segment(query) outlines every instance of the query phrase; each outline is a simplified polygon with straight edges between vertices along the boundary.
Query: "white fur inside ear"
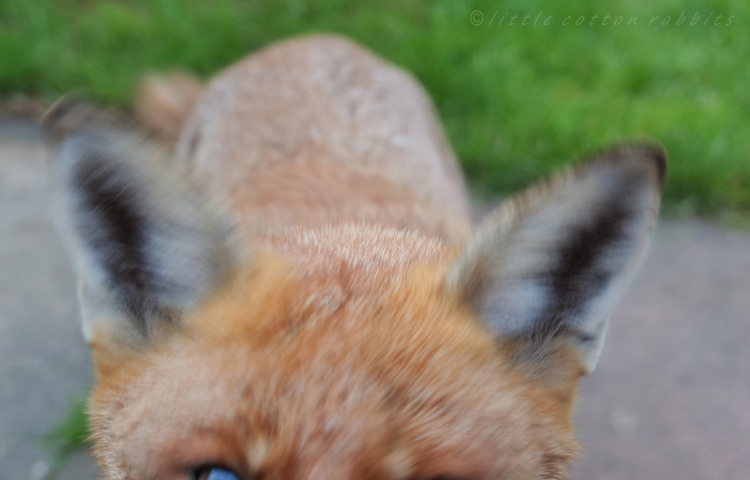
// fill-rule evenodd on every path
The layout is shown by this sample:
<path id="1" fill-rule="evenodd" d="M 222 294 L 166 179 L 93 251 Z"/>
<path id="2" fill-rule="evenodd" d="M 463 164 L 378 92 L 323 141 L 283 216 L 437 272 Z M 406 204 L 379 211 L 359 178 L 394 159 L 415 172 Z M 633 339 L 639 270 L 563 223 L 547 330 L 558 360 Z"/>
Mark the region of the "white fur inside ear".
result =
<path id="1" fill-rule="evenodd" d="M 480 312 L 482 317 L 486 319 L 496 333 L 502 336 L 512 336 L 528 330 L 528 318 L 538 318 L 548 307 L 551 293 L 549 288 L 544 282 L 537 279 L 530 278 L 523 280 L 509 280 L 502 282 L 491 292 L 481 298 Z"/>
<path id="2" fill-rule="evenodd" d="M 195 307 L 227 277 L 237 258 L 235 247 L 230 238 L 231 222 L 228 216 L 184 177 L 166 166 L 156 152 L 133 139 L 108 132 L 87 130 L 73 133 L 62 141 L 53 164 L 58 208 L 58 226 L 75 258 L 81 284 L 79 294 L 85 338 L 91 341 L 96 332 L 106 332 L 107 336 L 129 339 L 134 335 L 147 336 L 158 323 L 176 320 L 185 311 Z"/>
<path id="3" fill-rule="evenodd" d="M 587 333 L 592 339 L 591 341 L 582 343 L 579 347 L 580 352 L 583 359 L 583 363 L 586 373 L 590 373 L 594 371 L 602 352 L 609 324 L 611 313 L 605 313 L 606 316 L 600 317 L 598 321 L 594 321 L 588 327 Z"/>
<path id="4" fill-rule="evenodd" d="M 140 341 L 141 333 L 127 317 L 125 313 L 116 307 L 116 300 L 101 290 L 91 286 L 84 281 L 79 281 L 78 298 L 83 336 L 87 343 L 91 346 L 96 334 L 103 334 L 109 343 L 126 344 L 133 344 Z"/>
<path id="5" fill-rule="evenodd" d="M 666 166 L 664 153 L 646 146 L 626 146 L 606 153 L 574 171 L 568 171 L 509 200 L 491 214 L 448 272 L 445 282 L 447 290 L 458 294 L 498 336 L 527 340 L 532 348 L 545 348 L 551 338 L 564 336 L 580 351 L 582 364 L 589 371 L 593 370 L 599 357 L 611 312 L 643 255 L 658 212 L 661 184 Z"/>

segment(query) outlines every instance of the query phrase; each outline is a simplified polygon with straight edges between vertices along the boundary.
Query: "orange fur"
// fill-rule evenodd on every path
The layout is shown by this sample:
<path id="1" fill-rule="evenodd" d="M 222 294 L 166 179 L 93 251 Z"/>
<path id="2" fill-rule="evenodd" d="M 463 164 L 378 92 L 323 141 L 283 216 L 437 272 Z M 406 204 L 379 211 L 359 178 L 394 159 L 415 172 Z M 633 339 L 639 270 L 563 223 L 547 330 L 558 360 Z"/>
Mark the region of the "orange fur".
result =
<path id="1" fill-rule="evenodd" d="M 135 117 L 149 130 L 157 135 L 166 143 L 173 144 L 176 140 L 184 123 L 190 114 L 202 92 L 202 86 L 197 79 L 180 73 L 173 73 L 169 75 L 151 75 L 144 78 L 138 87 L 134 111 Z"/>
<path id="2" fill-rule="evenodd" d="M 258 216 L 263 226 L 308 225 L 347 221 L 363 221 L 424 227 L 429 231 L 463 241 L 469 230 L 469 210 L 461 175 L 430 101 L 421 87 L 409 74 L 390 65 L 347 40 L 330 36 L 313 36 L 280 43 L 249 56 L 211 81 L 176 145 L 179 156 L 212 193 L 230 198 L 243 225 L 256 230 Z"/>
<path id="3" fill-rule="evenodd" d="M 106 303 L 119 298 L 95 282 L 103 273 L 84 278 L 82 301 L 91 301 L 86 326 L 99 380 L 90 404 L 98 459 L 107 480 L 189 480 L 195 467 L 217 465 L 233 470 L 242 480 L 311 479 L 567 479 L 567 465 L 578 452 L 571 422 L 578 380 L 595 362 L 584 363 L 580 345 L 554 331 L 543 345 L 516 334 L 500 335 L 481 310 L 495 303 L 472 305 L 478 291 L 494 283 L 520 293 L 509 301 L 518 312 L 539 308 L 547 284 L 523 284 L 540 270 L 543 279 L 561 271 L 580 276 L 579 265 L 600 265 L 567 239 L 577 232 L 603 242 L 593 252 L 630 244 L 611 241 L 610 234 L 652 225 L 658 200 L 655 162 L 640 157 L 662 158 L 647 149 L 620 149 L 607 160 L 511 201 L 466 249 L 471 224 L 463 179 L 427 95 L 411 76 L 341 37 L 317 36 L 291 40 L 257 52 L 214 78 L 195 102 L 196 85 L 184 81 L 182 94 L 171 94 L 165 83 L 143 91 L 139 110 L 166 138 L 180 131 L 175 158 L 209 194 L 226 199 L 235 216 L 243 252 L 231 272 L 224 274 L 226 245 L 215 245 L 197 211 L 186 215 L 186 206 L 170 210 L 170 189 L 170 183 L 153 180 L 158 194 L 146 194 L 126 159 L 98 171 L 88 165 L 108 153 L 106 140 L 82 136 L 63 146 L 63 162 L 81 192 L 109 202 L 102 208 L 81 207 L 95 239 L 82 247 L 101 245 L 101 236 L 110 233 L 119 244 L 151 234 L 159 253 L 145 271 L 128 270 L 139 288 L 155 276 L 167 286 L 186 284 L 184 267 L 170 278 L 170 265 L 206 262 L 198 284 L 212 287 L 205 296 L 169 296 L 165 309 L 146 309 L 163 298 L 154 293 L 135 322 L 122 320 L 125 310 Z M 582 206 L 596 205 L 619 180 L 637 208 L 577 216 Z M 145 262 L 146 243 L 133 242 L 133 263 Z M 579 260 L 562 271 L 554 247 Z M 613 250 L 596 277 L 605 279 L 620 250 Z M 176 243 L 182 250 L 174 254 L 170 242 L 191 233 L 196 241 Z M 518 263 L 502 255 L 529 246 Z M 633 220 L 626 216 L 640 208 L 647 212 Z M 509 281 L 505 270 L 519 274 L 517 284 Z M 586 223 L 598 219 L 604 226 L 594 230 Z M 582 191 L 569 187 L 579 175 Z M 129 259 L 130 250 L 114 249 L 115 253 Z M 556 194 L 568 202 L 557 206 Z"/>
<path id="4" fill-rule="evenodd" d="M 109 452 L 120 451 L 132 471 L 147 472 L 147 478 L 181 479 L 180 469 L 187 462 L 210 461 L 226 465 L 241 473 L 269 478 L 429 478 L 442 475 L 463 478 L 564 478 L 565 465 L 577 452 L 570 424 L 572 393 L 581 370 L 562 350 L 560 357 L 570 371 L 566 384 L 550 386 L 530 373 L 510 366 L 512 346 L 498 346 L 462 306 L 441 295 L 441 267 L 418 267 L 396 283 L 345 268 L 331 269 L 332 261 L 310 266 L 305 275 L 286 261 L 265 253 L 252 272 L 239 273 L 229 286 L 189 318 L 180 332 L 170 332 L 164 343 L 131 361 L 118 358 L 117 367 L 103 378 L 92 402 L 100 456 L 107 463 L 123 469 L 124 458 L 108 458 Z M 252 467 L 249 453 L 259 441 L 265 445 L 261 459 Z M 380 284 L 383 296 L 373 296 L 371 289 L 356 280 L 366 279 Z M 400 474 L 394 474 L 393 456 L 400 456 Z M 382 274 L 393 273 L 392 268 L 383 267 Z M 550 392 L 561 390 L 559 399 Z"/>

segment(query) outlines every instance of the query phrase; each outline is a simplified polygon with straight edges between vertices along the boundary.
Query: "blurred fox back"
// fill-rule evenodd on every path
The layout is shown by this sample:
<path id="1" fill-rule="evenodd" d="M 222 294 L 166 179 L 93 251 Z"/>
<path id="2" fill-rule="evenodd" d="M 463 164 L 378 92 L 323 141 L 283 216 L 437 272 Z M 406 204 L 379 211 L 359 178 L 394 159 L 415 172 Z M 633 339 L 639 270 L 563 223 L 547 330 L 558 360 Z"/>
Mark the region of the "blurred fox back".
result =
<path id="1" fill-rule="evenodd" d="M 429 98 L 409 73 L 388 64 L 346 39 L 331 36 L 304 38 L 271 46 L 238 63 L 209 82 L 197 106 L 159 109 L 140 106 L 138 111 L 192 111 L 177 142 L 177 156 L 190 164 L 196 175 L 207 183 L 208 188 L 223 195 L 229 194 L 244 223 L 258 230 L 286 225 L 315 225 L 346 221 L 366 221 L 419 228 L 461 240 L 469 233 L 469 212 L 462 179 L 453 152 L 446 140 Z M 171 102 L 158 98 L 188 99 L 183 76 L 145 83 L 141 101 L 163 105 Z M 153 114 L 147 122 L 155 125 L 168 116 L 178 125 L 183 115 Z"/>

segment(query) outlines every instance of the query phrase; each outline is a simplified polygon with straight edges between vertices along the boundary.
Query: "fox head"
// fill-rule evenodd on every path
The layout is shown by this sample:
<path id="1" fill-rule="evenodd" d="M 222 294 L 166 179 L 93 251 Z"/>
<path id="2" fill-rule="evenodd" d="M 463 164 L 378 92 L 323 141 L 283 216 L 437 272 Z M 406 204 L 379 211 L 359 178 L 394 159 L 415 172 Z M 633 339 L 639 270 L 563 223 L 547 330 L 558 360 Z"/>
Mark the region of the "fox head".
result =
<path id="1" fill-rule="evenodd" d="M 80 129 L 68 135 L 59 146 L 53 167 L 59 202 L 58 222 L 72 249 L 80 275 L 79 293 L 84 331 L 95 361 L 97 385 L 90 403 L 96 453 L 106 480 L 445 479 L 562 480 L 577 450 L 571 419 L 579 379 L 596 365 L 612 309 L 642 255 L 657 215 L 666 166 L 665 152 L 651 145 L 627 145 L 611 149 L 504 202 L 463 246 L 456 247 L 428 234 L 385 226 L 344 223 L 311 228 L 290 228 L 249 239 L 234 239 L 226 216 L 185 179 L 149 159 L 152 154 L 106 132 Z"/>

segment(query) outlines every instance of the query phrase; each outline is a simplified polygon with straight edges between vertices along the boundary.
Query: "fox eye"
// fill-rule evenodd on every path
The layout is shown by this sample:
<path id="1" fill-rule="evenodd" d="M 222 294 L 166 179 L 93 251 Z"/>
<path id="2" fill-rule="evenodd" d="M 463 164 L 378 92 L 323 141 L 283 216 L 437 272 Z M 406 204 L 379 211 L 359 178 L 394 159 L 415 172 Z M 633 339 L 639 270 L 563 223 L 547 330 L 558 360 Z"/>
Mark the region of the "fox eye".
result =
<path id="1" fill-rule="evenodd" d="M 194 470 L 192 480 L 241 480 L 240 477 L 231 471 L 218 466 L 203 466 L 205 467 L 200 467 Z"/>
<path id="2" fill-rule="evenodd" d="M 458 477 L 448 476 L 440 475 L 442 476 L 431 477 L 427 480 L 464 480 Z"/>

